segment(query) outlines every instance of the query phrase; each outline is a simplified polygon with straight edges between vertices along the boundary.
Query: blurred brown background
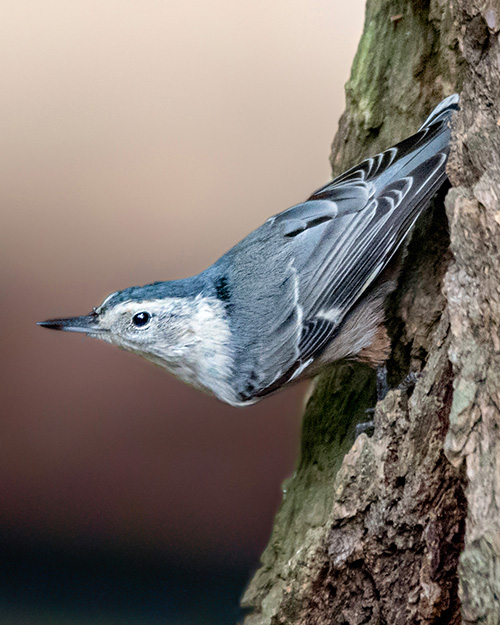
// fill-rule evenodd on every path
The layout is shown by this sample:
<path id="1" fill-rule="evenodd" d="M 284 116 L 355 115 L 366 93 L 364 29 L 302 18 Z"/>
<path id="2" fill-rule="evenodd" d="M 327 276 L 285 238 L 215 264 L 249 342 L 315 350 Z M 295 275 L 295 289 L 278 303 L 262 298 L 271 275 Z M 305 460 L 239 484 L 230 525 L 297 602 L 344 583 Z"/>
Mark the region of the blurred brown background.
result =
<path id="1" fill-rule="evenodd" d="M 112 558 L 134 572 L 141 562 L 167 562 L 155 578 L 176 578 L 175 569 L 219 574 L 220 603 L 235 601 L 268 539 L 283 479 L 292 472 L 298 449 L 303 386 L 289 390 L 247 409 L 233 409 L 190 389 L 135 356 L 81 336 L 51 333 L 34 326 L 45 318 L 86 313 L 110 292 L 124 287 L 196 274 L 272 214 L 302 200 L 329 178 L 328 152 L 344 102 L 343 89 L 362 27 L 364 1 L 320 0 L 151 0 L 144 2 L 125 0 L 2 0 L 0 50 L 1 309 L 0 550 L 3 554 L 0 622 L 36 622 L 38 612 L 69 609 L 72 624 L 85 614 L 99 584 L 91 575 Z M 71 603 L 55 609 L 50 600 L 62 578 L 77 576 L 88 566 L 87 598 L 80 612 Z M 172 618 L 165 586 L 157 588 L 158 617 L 162 623 L 184 618 L 183 604 Z M 225 623 L 226 612 L 212 618 L 204 609 L 204 622 Z M 143 592 L 131 583 L 129 595 Z M 78 602 L 78 592 L 66 592 Z M 91 563 L 101 553 L 100 565 Z"/>

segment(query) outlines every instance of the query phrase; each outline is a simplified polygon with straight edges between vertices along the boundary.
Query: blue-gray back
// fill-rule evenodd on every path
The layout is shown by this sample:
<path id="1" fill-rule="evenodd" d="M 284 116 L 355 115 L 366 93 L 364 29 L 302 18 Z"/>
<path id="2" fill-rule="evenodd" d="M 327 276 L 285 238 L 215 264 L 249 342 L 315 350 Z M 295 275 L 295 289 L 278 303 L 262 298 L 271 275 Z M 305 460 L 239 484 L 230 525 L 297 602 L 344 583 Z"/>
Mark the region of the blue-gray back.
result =
<path id="1" fill-rule="evenodd" d="M 242 399 L 260 396 L 272 391 L 277 382 L 291 378 L 324 350 L 348 313 L 380 274 L 446 177 L 445 169 L 450 135 L 449 118 L 457 108 L 458 96 L 451 96 L 439 105 L 416 134 L 384 152 L 366 160 L 316 191 L 309 200 L 272 217 L 223 256 L 202 275 L 213 285 L 213 291 L 225 304 L 232 331 L 235 360 L 235 382 Z"/>

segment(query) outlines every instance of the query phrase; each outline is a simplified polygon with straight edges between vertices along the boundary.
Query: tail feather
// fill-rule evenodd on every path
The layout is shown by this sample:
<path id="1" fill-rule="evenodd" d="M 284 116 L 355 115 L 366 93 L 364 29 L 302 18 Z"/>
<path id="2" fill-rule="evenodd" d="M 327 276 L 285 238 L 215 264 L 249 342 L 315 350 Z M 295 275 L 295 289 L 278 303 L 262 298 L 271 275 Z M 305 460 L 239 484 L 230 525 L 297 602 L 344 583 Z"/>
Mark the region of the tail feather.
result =
<path id="1" fill-rule="evenodd" d="M 450 118 L 453 113 L 459 109 L 459 95 L 455 93 L 454 95 L 449 96 L 437 105 L 422 125 L 419 130 L 421 130 L 436 122 Z"/>
<path id="2" fill-rule="evenodd" d="M 458 103 L 459 99 L 458 94 L 454 94 L 445 99 L 434 109 L 416 134 L 404 140 L 395 146 L 398 151 L 394 164 L 388 171 L 381 174 L 377 181 L 377 186 L 384 186 L 396 178 L 411 175 L 420 165 L 440 152 L 447 156 L 449 152 L 449 146 L 451 131 L 449 121 L 454 113 L 459 109 Z M 446 177 L 445 171 L 446 161 L 442 165 L 442 179 Z"/>

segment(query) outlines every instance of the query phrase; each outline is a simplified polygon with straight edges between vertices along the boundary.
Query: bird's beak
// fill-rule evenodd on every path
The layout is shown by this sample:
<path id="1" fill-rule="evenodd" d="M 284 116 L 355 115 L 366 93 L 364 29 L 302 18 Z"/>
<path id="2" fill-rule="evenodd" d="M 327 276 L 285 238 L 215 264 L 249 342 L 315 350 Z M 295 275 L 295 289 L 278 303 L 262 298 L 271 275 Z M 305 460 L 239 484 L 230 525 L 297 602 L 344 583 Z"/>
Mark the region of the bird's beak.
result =
<path id="1" fill-rule="evenodd" d="M 94 312 L 88 315 L 69 318 L 53 319 L 37 323 L 37 325 L 50 329 L 57 330 L 94 334 L 98 333 L 100 329 L 98 325 L 98 315 Z"/>

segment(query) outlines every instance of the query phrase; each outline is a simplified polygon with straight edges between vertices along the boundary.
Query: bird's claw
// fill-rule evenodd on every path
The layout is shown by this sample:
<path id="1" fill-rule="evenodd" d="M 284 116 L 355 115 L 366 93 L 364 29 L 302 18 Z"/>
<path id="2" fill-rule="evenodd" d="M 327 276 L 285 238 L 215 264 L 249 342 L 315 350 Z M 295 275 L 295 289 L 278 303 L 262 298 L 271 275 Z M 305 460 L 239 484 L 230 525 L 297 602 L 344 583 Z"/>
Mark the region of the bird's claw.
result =
<path id="1" fill-rule="evenodd" d="M 421 375 L 421 373 L 414 372 L 410 371 L 403 380 L 396 388 L 401 391 L 407 391 L 413 388 Z"/>
<path id="2" fill-rule="evenodd" d="M 356 427 L 356 439 L 360 434 L 365 433 L 369 436 L 373 435 L 374 427 L 374 422 L 373 420 L 357 424 Z"/>
<path id="3" fill-rule="evenodd" d="M 383 365 L 377 368 L 376 377 L 376 382 L 377 402 L 383 400 L 386 396 L 390 389 L 387 379 L 387 369 L 385 365 Z M 369 421 L 357 424 L 356 429 L 356 437 L 363 433 L 367 433 L 370 437 L 373 433 L 374 429 L 374 423 L 373 416 L 375 412 L 375 407 L 366 410 L 365 413 L 371 416 L 371 420 Z M 410 372 L 396 388 L 396 390 L 403 391 L 407 391 L 413 388 L 421 374 L 414 372 Z"/>
<path id="4" fill-rule="evenodd" d="M 389 391 L 389 387 L 387 377 L 387 369 L 386 365 L 382 365 L 377 368 L 376 375 L 376 381 L 377 401 L 380 401 L 384 399 Z"/>

